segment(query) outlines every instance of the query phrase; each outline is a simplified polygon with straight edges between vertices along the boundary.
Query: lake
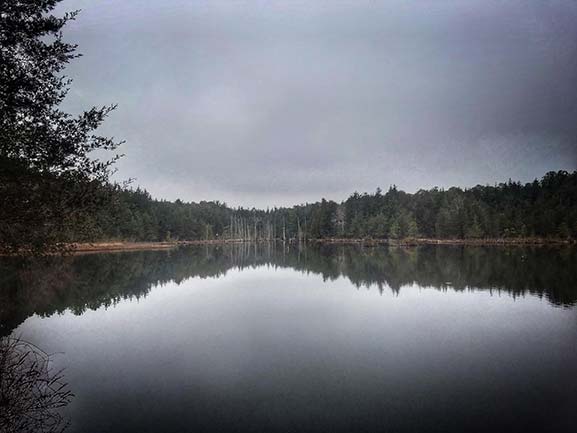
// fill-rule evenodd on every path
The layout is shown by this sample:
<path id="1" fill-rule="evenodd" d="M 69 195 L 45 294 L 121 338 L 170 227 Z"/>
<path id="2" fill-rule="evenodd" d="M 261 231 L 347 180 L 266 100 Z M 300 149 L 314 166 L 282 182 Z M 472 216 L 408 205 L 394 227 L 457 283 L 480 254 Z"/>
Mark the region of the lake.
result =
<path id="1" fill-rule="evenodd" d="M 574 432 L 577 428 L 577 250 L 569 247 L 496 247 L 428 246 L 405 248 L 381 246 L 246 244 L 189 247 L 172 250 L 80 255 L 66 258 L 51 258 L 25 263 L 13 258 L 0 259 L 0 334 L 23 338 L 54 355 L 55 368 L 62 368 L 75 398 L 65 411 L 72 433 L 183 432 L 431 432 L 511 431 Z"/>

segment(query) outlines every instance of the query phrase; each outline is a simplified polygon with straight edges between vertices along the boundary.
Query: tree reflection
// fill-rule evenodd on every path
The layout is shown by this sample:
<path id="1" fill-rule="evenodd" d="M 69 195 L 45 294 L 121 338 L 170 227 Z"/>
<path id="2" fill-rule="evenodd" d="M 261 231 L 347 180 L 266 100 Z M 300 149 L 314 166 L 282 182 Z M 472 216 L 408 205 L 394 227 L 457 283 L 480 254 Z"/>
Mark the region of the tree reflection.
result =
<path id="1" fill-rule="evenodd" d="M 0 334 L 8 334 L 25 319 L 35 313 L 43 316 L 70 310 L 76 314 L 103 306 L 107 307 L 121 300 L 146 296 L 152 287 L 172 282 L 179 284 L 189 278 L 218 278 L 232 269 L 254 268 L 265 265 L 275 268 L 291 268 L 301 272 L 321 275 L 325 281 L 343 277 L 348 279 L 358 288 L 377 288 L 381 293 L 386 289 L 398 293 L 404 286 L 413 284 L 444 290 L 486 290 L 504 292 L 516 297 L 531 294 L 537 295 L 558 306 L 571 306 L 577 302 L 577 250 L 569 247 L 478 247 L 466 246 L 372 247 L 336 245 L 314 245 L 271 243 L 241 243 L 180 248 L 168 251 L 142 251 L 126 253 L 95 254 L 66 257 L 49 257 L 33 261 L 6 257 L 0 260 Z"/>

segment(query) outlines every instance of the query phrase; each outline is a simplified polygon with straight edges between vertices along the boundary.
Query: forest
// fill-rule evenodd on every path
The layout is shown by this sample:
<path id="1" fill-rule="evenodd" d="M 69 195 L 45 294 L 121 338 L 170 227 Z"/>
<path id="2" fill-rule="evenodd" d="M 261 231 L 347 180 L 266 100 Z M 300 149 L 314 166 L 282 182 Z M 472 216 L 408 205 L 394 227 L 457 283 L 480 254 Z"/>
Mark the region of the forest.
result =
<path id="1" fill-rule="evenodd" d="M 118 188 L 108 206 L 91 215 L 87 222 L 92 228 L 93 240 L 164 241 L 169 240 L 302 240 L 341 238 L 358 239 L 399 239 L 424 238 L 447 239 L 528 238 L 573 239 L 577 237 L 577 172 L 558 171 L 548 173 L 539 180 L 524 184 L 511 181 L 493 186 L 477 186 L 466 189 L 459 188 L 420 190 L 415 193 L 407 193 L 392 186 L 385 192 L 378 188 L 375 193 L 354 193 L 341 203 L 323 199 L 317 202 L 265 210 L 228 207 L 225 203 L 214 201 L 197 203 L 193 202 L 155 200 L 143 189 Z"/>
<path id="2" fill-rule="evenodd" d="M 393 185 L 385 192 L 378 188 L 374 193 L 354 193 L 341 203 L 323 199 L 317 202 L 264 210 L 230 207 L 220 201 L 200 202 L 166 201 L 153 198 L 146 190 L 114 184 L 111 180 L 115 162 L 124 155 L 115 152 L 123 142 L 96 134 L 98 129 L 116 106 L 92 107 L 76 115 L 62 111 L 61 104 L 70 90 L 71 79 L 62 73 L 68 64 L 80 56 L 76 46 L 63 40 L 62 29 L 77 16 L 78 10 L 59 17 L 50 14 L 59 0 L 44 0 L 35 2 L 15 2 L 6 4 L 0 18 L 6 31 L 0 34 L 0 250 L 15 253 L 43 252 L 59 250 L 75 242 L 111 241 L 263 240 L 364 239 L 499 239 L 510 238 L 577 239 L 577 172 L 560 171 L 547 173 L 539 180 L 524 184 L 512 181 L 491 186 L 436 188 L 407 193 Z"/>

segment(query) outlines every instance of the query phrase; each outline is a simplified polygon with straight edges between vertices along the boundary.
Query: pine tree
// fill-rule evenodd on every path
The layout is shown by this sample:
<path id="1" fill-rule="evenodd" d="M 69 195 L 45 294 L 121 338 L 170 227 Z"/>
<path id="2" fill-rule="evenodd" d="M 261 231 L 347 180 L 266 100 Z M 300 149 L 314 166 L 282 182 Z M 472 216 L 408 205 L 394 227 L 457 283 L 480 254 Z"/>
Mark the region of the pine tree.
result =
<path id="1" fill-rule="evenodd" d="M 2 2 L 0 12 L 0 203 L 0 246 L 14 251 L 29 250 L 40 252 L 56 248 L 72 234 L 78 239 L 85 235 L 89 225 L 85 223 L 88 216 L 100 207 L 113 188 L 103 186 L 107 180 L 116 157 L 106 161 L 97 160 L 92 153 L 96 150 L 114 150 L 119 144 L 108 138 L 97 136 L 94 132 L 114 107 L 90 108 L 78 117 L 73 117 L 59 109 L 71 82 L 62 72 L 67 63 L 77 57 L 76 46 L 63 41 L 61 29 L 76 16 L 75 12 L 59 17 L 49 14 L 60 0 L 41 0 L 33 1 L 15 0 Z"/>
<path id="2" fill-rule="evenodd" d="M 398 217 L 394 217 L 390 225 L 388 237 L 392 239 L 397 239 L 401 238 L 401 229 L 399 219 Z"/>

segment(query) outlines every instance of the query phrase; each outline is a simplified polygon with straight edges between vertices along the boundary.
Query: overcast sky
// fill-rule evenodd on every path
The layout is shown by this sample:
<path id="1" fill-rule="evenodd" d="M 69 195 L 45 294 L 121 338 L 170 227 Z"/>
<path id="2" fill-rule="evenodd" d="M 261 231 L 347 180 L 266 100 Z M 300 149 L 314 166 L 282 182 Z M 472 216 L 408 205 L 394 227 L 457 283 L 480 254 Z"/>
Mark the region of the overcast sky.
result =
<path id="1" fill-rule="evenodd" d="M 573 0 L 359 1 L 248 1 L 244 2 L 165 0 L 65 0 L 57 11 L 81 8 L 83 13 L 65 29 L 66 39 L 77 43 L 82 54 L 66 71 L 75 80 L 65 106 L 72 111 L 94 105 L 119 104 L 101 132 L 126 141 L 117 179 L 133 178 L 158 198 L 191 200 L 221 200 L 233 205 L 264 207 L 314 201 L 324 197 L 340 201 L 356 190 L 372 192 L 379 186 L 386 190 L 392 183 L 410 192 L 435 186 L 471 186 L 515 179 L 528 181 L 550 170 L 577 170 L 577 2 Z"/>

